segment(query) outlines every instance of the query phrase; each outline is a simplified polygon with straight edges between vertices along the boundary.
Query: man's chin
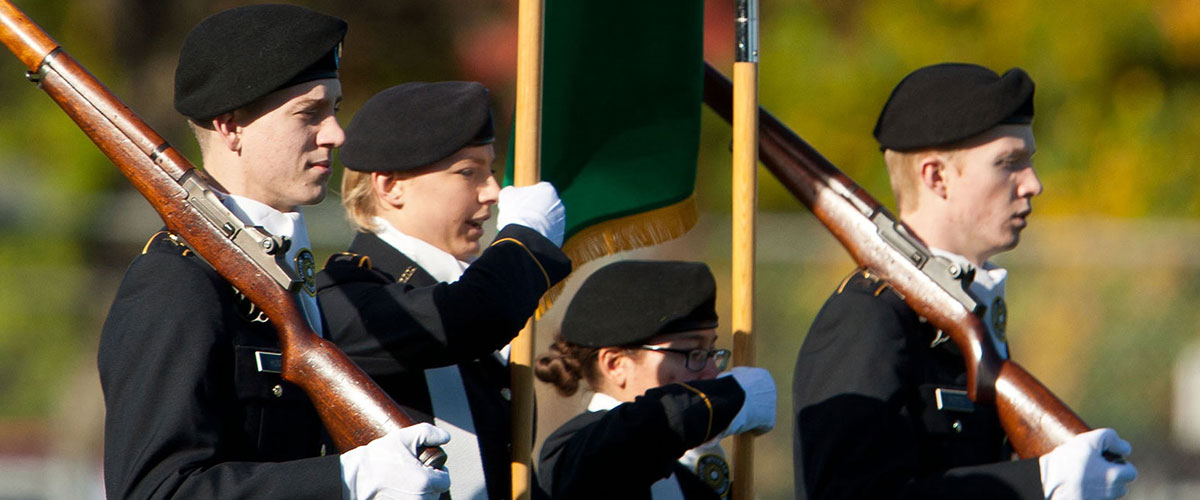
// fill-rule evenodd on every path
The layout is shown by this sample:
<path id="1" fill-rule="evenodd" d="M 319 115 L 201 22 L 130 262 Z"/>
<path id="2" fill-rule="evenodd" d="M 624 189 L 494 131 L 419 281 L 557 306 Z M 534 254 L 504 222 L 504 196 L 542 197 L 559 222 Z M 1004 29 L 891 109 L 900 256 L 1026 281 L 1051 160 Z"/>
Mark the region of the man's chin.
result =
<path id="1" fill-rule="evenodd" d="M 325 199 L 326 195 L 326 191 L 323 187 L 319 192 L 309 197 L 310 198 L 300 204 L 306 206 L 311 206 L 316 205 L 320 203 Z"/>
<path id="2" fill-rule="evenodd" d="M 1020 236 L 1019 231 L 1015 231 L 1007 243 L 1000 245 L 996 253 L 1006 252 L 1013 249 L 1017 247 L 1020 241 Z"/>

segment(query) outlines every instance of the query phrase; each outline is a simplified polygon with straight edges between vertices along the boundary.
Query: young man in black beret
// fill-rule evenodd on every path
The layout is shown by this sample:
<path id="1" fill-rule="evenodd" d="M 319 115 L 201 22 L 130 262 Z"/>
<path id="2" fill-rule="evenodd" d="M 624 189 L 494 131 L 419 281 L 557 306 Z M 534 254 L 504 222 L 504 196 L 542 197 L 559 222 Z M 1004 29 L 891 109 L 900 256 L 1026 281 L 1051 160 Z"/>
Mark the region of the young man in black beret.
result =
<path id="1" fill-rule="evenodd" d="M 98 362 L 107 411 L 104 467 L 107 495 L 112 498 L 388 498 L 431 499 L 450 486 L 447 472 L 422 466 L 413 455 L 418 446 L 443 444 L 449 436 L 426 423 L 397 431 L 339 456 L 321 448 L 322 426 L 311 402 L 299 388 L 282 380 L 266 361 L 279 356 L 278 340 L 272 322 L 174 235 L 164 231 L 154 235 L 128 269 L 103 329 Z M 297 6 L 261 5 L 226 10 L 202 21 L 186 38 L 176 72 L 175 108 L 186 116 L 200 144 L 204 170 L 221 193 L 222 202 L 245 222 L 291 239 L 287 260 L 298 268 L 310 257 L 304 219 L 298 208 L 322 201 L 335 150 L 345 138 L 334 116 L 342 96 L 336 69 L 346 22 Z M 314 330 L 322 332 L 321 314 L 314 297 L 302 291 L 297 297 Z"/>
<path id="2" fill-rule="evenodd" d="M 364 103 L 347 128 L 347 141 L 340 154 L 345 167 L 341 200 L 359 232 L 346 253 L 333 256 L 317 279 L 320 303 L 326 316 L 329 336 L 415 418 L 436 423 L 453 436 L 446 448 L 454 500 L 511 497 L 511 450 L 509 373 L 504 349 L 533 313 L 543 292 L 570 273 L 570 262 L 560 249 L 566 212 L 549 183 L 500 190 L 493 176 L 493 129 L 487 89 L 474 82 L 406 83 L 383 91 Z M 498 236 L 480 255 L 483 225 L 498 202 Z"/>
<path id="3" fill-rule="evenodd" d="M 965 397 L 965 360 L 955 344 L 916 314 L 887 284 L 863 268 L 848 276 L 818 314 L 799 353 L 793 381 L 795 486 L 797 499 L 898 498 L 1108 499 L 1122 497 L 1137 471 L 1128 463 L 1107 461 L 1101 454 L 1129 455 L 1131 447 L 1109 428 L 1082 434 L 1038 459 L 1014 460 L 994 407 L 970 403 Z M 999 356 L 1007 357 L 1004 294 L 1006 271 L 987 259 L 1015 247 L 1031 213 L 1031 199 L 1043 190 L 1031 163 L 1036 147 L 1032 131 L 1034 83 L 1022 69 L 1013 69 L 1001 75 L 974 64 L 940 64 L 915 70 L 896 86 L 874 129 L 887 165 L 901 220 L 936 253 L 975 273 L 969 290 L 987 306 L 983 318 Z"/>

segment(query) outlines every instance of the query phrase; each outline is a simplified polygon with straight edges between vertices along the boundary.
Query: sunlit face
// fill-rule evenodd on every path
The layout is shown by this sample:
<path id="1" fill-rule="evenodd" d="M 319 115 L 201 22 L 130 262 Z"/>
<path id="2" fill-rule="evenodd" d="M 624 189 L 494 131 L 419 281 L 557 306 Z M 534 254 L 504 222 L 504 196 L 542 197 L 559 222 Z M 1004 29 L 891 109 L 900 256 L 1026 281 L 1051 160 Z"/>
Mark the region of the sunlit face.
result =
<path id="1" fill-rule="evenodd" d="M 247 108 L 236 111 L 234 115 L 241 131 L 238 140 L 243 192 L 237 193 L 262 202 L 280 211 L 294 211 L 299 206 L 319 203 L 324 197 L 327 182 L 331 174 L 333 150 L 341 146 L 346 137 L 335 116 L 342 98 L 340 82 L 336 79 L 321 79 L 288 87 L 270 94 Z"/>
<path id="2" fill-rule="evenodd" d="M 435 246 L 461 260 L 469 260 L 479 253 L 484 221 L 490 218 L 491 205 L 497 204 L 499 189 L 491 168 L 495 158 L 493 146 L 489 144 L 462 148 L 454 154 L 430 166 L 403 175 L 400 179 L 403 191 L 400 209 L 392 222 L 401 231 Z"/>
<path id="3" fill-rule="evenodd" d="M 1033 168 L 1032 159 L 1036 149 L 1031 125 L 1003 125 L 986 132 L 952 157 L 953 167 L 945 169 L 946 193 L 946 222 L 956 235 L 955 248 L 945 249 L 982 261 L 998 253 L 1014 248 L 1032 210 L 1031 199 L 1042 192 L 1042 185 Z"/>
<path id="4" fill-rule="evenodd" d="M 702 371 L 692 371 L 687 368 L 685 354 L 672 352 L 639 350 L 627 357 L 630 364 L 626 380 L 628 394 L 639 395 L 650 389 L 674 383 L 715 378 L 719 372 L 715 363 L 710 360 Z M 658 335 L 646 341 L 644 345 L 659 346 L 675 349 L 688 350 L 700 349 L 709 350 L 713 349 L 717 338 L 716 330 L 712 329 Z"/>

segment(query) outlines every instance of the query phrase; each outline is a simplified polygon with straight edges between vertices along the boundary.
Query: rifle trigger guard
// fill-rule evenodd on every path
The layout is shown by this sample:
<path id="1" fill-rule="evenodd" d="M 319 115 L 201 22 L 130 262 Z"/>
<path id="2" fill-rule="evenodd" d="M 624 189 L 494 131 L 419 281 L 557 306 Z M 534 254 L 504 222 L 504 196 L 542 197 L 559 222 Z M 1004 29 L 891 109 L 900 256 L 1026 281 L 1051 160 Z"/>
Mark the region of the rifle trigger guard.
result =
<path id="1" fill-rule="evenodd" d="M 303 283 L 296 272 L 284 263 L 285 255 L 291 244 L 288 238 L 274 236 L 261 227 L 247 225 L 231 212 L 208 186 L 196 176 L 194 171 L 189 171 L 179 180 L 188 195 L 186 200 L 207 220 L 211 223 L 261 267 L 269 276 L 291 293 L 297 292 Z"/>

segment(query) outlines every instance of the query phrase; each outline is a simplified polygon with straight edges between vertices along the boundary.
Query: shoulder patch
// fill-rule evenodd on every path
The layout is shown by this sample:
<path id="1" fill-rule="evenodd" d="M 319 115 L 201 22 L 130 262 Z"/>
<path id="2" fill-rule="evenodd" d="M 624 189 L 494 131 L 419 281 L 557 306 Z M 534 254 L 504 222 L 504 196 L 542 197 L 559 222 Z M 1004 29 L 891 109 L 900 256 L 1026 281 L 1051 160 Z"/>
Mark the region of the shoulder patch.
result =
<path id="1" fill-rule="evenodd" d="M 327 267 L 334 265 L 349 265 L 370 270 L 372 267 L 371 261 L 369 256 L 348 252 L 338 252 L 329 257 L 325 265 Z"/>
<path id="2" fill-rule="evenodd" d="M 837 289 L 836 294 L 840 294 L 848 290 L 863 292 L 878 296 L 889 290 L 899 296 L 900 294 L 885 281 L 865 267 L 858 267 L 851 274 L 844 278 Z"/>
<path id="3" fill-rule="evenodd" d="M 374 268 L 370 256 L 349 252 L 338 252 L 329 256 L 324 267 L 315 277 L 315 288 L 318 294 L 330 288 L 354 283 L 370 283 L 387 284 L 392 283 L 392 276 Z"/>
<path id="4" fill-rule="evenodd" d="M 711 488 L 722 499 L 728 499 L 731 486 L 730 473 L 730 469 L 727 462 L 722 456 L 710 453 L 702 456 L 697 460 L 694 473 L 707 486 Z"/>
<path id="5" fill-rule="evenodd" d="M 184 240 L 174 233 L 164 230 L 156 233 L 150 237 L 144 246 L 142 252 L 143 255 L 154 251 L 162 251 L 170 253 L 176 253 L 180 255 L 186 256 L 193 253 Z"/>

